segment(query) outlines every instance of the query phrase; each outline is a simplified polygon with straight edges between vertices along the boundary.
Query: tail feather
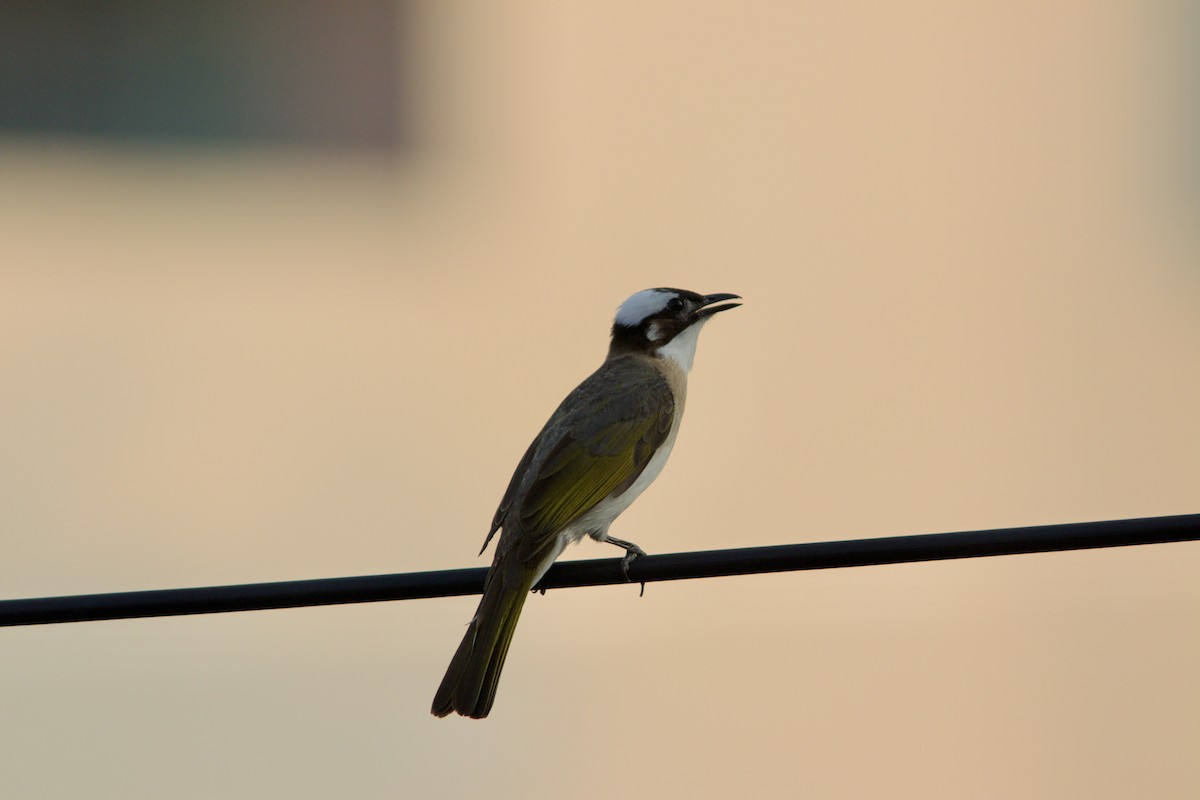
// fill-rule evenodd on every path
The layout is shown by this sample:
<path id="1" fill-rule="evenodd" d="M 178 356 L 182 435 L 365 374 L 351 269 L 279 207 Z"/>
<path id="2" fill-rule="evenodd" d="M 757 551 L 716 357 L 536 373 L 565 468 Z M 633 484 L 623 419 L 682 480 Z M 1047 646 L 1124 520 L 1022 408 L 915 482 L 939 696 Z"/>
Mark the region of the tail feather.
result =
<path id="1" fill-rule="evenodd" d="M 489 714 L 494 701 L 502 668 L 516 628 L 515 619 L 513 623 L 507 626 L 502 632 L 497 642 L 484 677 L 478 704 L 473 715 L 477 718 L 483 718 Z M 527 597 L 530 592 L 526 591 L 522 595 Z"/>
<path id="2" fill-rule="evenodd" d="M 478 608 L 452 660 L 435 696 L 431 710 L 434 715 L 443 717 L 453 712 L 473 718 L 485 718 L 491 710 L 501 671 L 522 609 L 532 587 L 532 573 L 516 576 L 494 568 Z"/>

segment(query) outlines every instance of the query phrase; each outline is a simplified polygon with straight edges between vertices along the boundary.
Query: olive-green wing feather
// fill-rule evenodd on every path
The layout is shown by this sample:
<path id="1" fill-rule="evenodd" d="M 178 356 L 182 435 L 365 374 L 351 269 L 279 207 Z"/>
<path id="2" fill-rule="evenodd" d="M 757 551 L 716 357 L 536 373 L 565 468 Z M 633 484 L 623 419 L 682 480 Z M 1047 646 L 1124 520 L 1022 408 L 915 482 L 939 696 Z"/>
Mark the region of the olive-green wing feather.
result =
<path id="1" fill-rule="evenodd" d="M 559 531 L 588 512 L 609 495 L 626 489 L 635 482 L 670 431 L 675 411 L 673 396 L 665 380 L 651 367 L 602 382 L 590 392 L 585 392 L 569 410 L 567 424 L 560 427 L 561 434 L 538 465 L 537 474 L 515 511 L 519 514 L 523 536 L 520 555 L 523 561 L 537 560 Z M 612 385 L 620 386 L 622 391 L 612 392 Z"/>

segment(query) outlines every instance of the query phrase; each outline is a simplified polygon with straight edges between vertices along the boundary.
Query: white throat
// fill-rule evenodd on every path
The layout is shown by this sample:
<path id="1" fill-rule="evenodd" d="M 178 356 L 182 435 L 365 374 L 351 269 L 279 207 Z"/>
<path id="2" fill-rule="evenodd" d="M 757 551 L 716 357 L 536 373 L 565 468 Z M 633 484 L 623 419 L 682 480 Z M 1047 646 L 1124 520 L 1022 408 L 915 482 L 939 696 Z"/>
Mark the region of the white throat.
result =
<path id="1" fill-rule="evenodd" d="M 692 324 L 673 338 L 670 342 L 658 349 L 657 355 L 673 362 L 679 366 L 686 375 L 692 367 L 699 335 L 702 328 L 707 322 L 709 318 L 705 317 Z"/>

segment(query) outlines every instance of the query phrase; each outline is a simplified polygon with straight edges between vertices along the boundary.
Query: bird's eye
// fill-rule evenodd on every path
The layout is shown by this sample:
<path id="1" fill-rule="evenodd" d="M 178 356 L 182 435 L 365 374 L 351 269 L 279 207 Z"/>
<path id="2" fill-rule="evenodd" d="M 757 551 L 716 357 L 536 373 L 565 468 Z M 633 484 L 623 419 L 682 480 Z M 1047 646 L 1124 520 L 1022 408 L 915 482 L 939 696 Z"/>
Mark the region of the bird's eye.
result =
<path id="1" fill-rule="evenodd" d="M 680 312 L 684 307 L 684 303 L 679 297 L 674 297 L 667 302 L 666 307 L 669 310 L 673 312 Z"/>

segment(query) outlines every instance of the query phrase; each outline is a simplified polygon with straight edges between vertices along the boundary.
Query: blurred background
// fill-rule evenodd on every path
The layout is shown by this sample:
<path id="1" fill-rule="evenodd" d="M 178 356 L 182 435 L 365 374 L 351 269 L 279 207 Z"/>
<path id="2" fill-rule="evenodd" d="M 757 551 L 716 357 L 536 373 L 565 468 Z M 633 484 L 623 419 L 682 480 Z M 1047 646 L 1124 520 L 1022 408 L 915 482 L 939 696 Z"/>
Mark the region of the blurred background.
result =
<path id="1" fill-rule="evenodd" d="M 670 467 L 612 532 L 660 552 L 1200 512 L 1200 13 L 1187 3 L 646 3 L 207 2 L 165 6 L 143 2 L 4 3 L 0 18 L 0 595 L 23 597 L 470 567 L 516 460 L 563 395 L 601 361 L 613 309 L 634 290 L 663 285 L 743 294 L 746 306 L 705 329 L 692 378 L 688 414 Z M 1200 546 L 1176 545 L 658 584 L 552 592 L 527 604 L 492 716 L 483 722 L 429 717 L 431 696 L 475 606 L 472 598 L 0 630 L 0 796 L 39 798 L 729 796 L 962 798 L 1191 798 L 1200 795 Z M 583 542 L 569 558 L 610 556 L 611 549 Z"/>

